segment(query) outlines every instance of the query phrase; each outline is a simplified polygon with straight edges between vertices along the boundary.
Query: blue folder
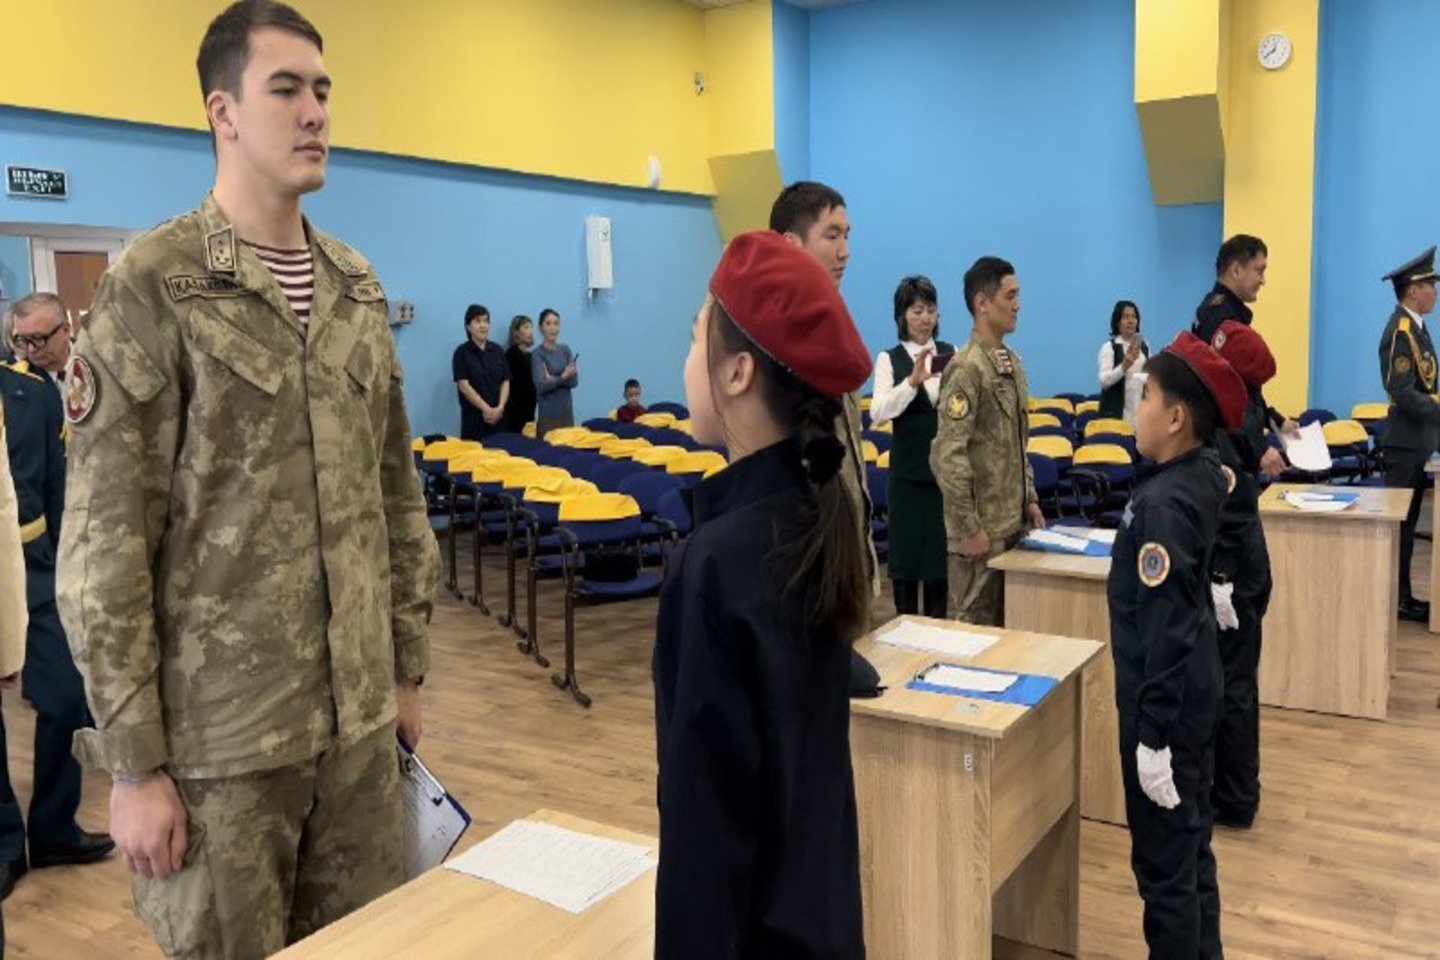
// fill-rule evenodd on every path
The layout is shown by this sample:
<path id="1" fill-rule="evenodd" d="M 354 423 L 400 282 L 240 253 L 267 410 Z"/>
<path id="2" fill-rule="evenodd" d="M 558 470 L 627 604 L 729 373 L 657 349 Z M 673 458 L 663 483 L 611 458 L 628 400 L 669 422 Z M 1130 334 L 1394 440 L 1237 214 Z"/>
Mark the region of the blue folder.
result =
<path id="1" fill-rule="evenodd" d="M 1051 690 L 1059 684 L 1056 678 L 1040 675 L 1018 674 L 1015 682 L 1003 692 L 976 691 L 926 682 L 924 678 L 933 667 L 922 672 L 906 684 L 906 689 L 1017 704 L 1027 707 L 1032 707 L 1040 703 Z M 966 669 L 989 673 L 1008 674 L 1012 671 L 999 671 L 958 664 Z"/>
<path id="2" fill-rule="evenodd" d="M 1028 535 L 1022 538 L 1018 545 L 1023 549 L 1072 555 L 1080 555 L 1105 558 L 1111 556 L 1112 545 L 1083 535 L 1087 528 L 1069 528 L 1079 530 L 1080 534 L 1070 534 L 1065 527 L 1053 527 L 1049 532 L 1070 536 L 1078 540 L 1084 540 L 1084 549 L 1069 549 L 1063 546 L 1035 541 Z"/>

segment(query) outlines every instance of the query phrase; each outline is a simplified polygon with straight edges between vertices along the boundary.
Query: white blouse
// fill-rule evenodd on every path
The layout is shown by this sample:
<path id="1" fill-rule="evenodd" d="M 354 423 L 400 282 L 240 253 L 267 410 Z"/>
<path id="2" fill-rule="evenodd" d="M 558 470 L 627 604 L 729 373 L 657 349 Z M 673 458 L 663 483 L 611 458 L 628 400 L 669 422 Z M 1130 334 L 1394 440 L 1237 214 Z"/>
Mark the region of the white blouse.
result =
<path id="1" fill-rule="evenodd" d="M 896 382 L 888 350 L 878 355 L 875 364 L 874 383 L 870 413 L 872 424 L 879 425 L 891 420 L 903 413 L 917 396 L 917 389 L 910 384 L 908 377 Z M 937 404 L 941 377 L 940 373 L 931 373 L 922 383 L 932 406 Z M 912 360 L 924 349 L 930 348 L 934 357 L 935 343 L 934 339 L 920 344 L 907 340 L 902 344 Z"/>
<path id="2" fill-rule="evenodd" d="M 1133 422 L 1135 411 L 1138 405 L 1145 378 L 1144 370 L 1146 358 L 1142 352 L 1128 370 L 1128 376 L 1122 364 L 1117 364 L 1114 359 L 1113 345 L 1117 344 L 1124 350 L 1128 345 L 1121 337 L 1117 336 L 1103 343 L 1098 355 L 1099 379 L 1102 390 L 1113 386 L 1123 378 L 1126 378 L 1124 400 L 1124 419 L 1128 422 Z"/>

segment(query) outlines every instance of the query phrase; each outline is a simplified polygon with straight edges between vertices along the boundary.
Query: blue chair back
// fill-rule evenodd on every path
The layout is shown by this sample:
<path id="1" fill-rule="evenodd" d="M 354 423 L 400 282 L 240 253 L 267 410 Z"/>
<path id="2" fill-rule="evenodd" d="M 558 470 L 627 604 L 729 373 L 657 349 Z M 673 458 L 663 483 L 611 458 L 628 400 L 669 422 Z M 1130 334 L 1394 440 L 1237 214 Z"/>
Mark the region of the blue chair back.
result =
<path id="1" fill-rule="evenodd" d="M 867 485 L 869 489 L 872 506 L 876 512 L 888 511 L 888 493 L 889 471 L 874 464 L 866 464 Z"/>
<path id="2" fill-rule="evenodd" d="M 499 432 L 485 438 L 482 445 L 487 448 L 503 450 L 512 454 L 522 454 L 534 448 L 542 442 L 518 433 Z"/>
<path id="3" fill-rule="evenodd" d="M 1040 454 L 1028 453 L 1027 457 L 1032 469 L 1034 484 L 1037 494 L 1042 496 L 1058 491 L 1060 484 L 1060 467 L 1054 459 Z"/>
<path id="4" fill-rule="evenodd" d="M 679 475 L 674 475 L 658 471 L 646 470 L 645 472 L 632 474 L 620 482 L 618 492 L 634 498 L 644 515 L 652 516 L 658 513 L 660 499 L 665 493 L 678 490 L 685 486 Z"/>
<path id="5" fill-rule="evenodd" d="M 647 412 L 654 413 L 668 413 L 674 416 L 678 419 L 688 419 L 690 415 L 688 409 L 681 403 L 670 401 L 660 401 L 646 406 Z"/>
<path id="6" fill-rule="evenodd" d="M 1030 437 L 1051 436 L 1057 436 L 1070 439 L 1074 436 L 1072 431 L 1063 426 L 1059 426 L 1041 425 L 1036 427 L 1031 427 L 1028 432 Z"/>
<path id="7" fill-rule="evenodd" d="M 612 460 L 595 471 L 594 475 L 586 478 L 593 482 L 603 492 L 619 492 L 619 488 L 622 481 L 631 476 L 639 473 L 658 472 L 647 466 L 631 460 Z"/>
<path id="8" fill-rule="evenodd" d="M 642 435 L 654 445 L 664 445 L 679 446 L 687 450 L 696 449 L 696 444 L 691 435 L 679 430 L 666 427 L 648 428 L 648 432 Z"/>
<path id="9" fill-rule="evenodd" d="M 693 527 L 693 522 L 690 511 L 679 488 L 665 491 L 660 497 L 657 506 L 656 515 L 673 523 L 681 536 L 687 535 Z"/>
<path id="10" fill-rule="evenodd" d="M 892 448 L 893 440 L 893 434 L 883 432 L 866 430 L 862 434 L 862 439 L 871 441 L 879 452 L 884 452 L 888 451 Z"/>
<path id="11" fill-rule="evenodd" d="M 644 425 L 632 423 L 620 423 L 616 421 L 606 421 L 608 425 L 605 430 L 622 439 L 633 439 L 646 437 L 650 429 Z"/>
<path id="12" fill-rule="evenodd" d="M 609 544 L 621 544 L 637 542 L 640 536 L 642 520 L 639 516 L 615 520 L 569 521 L 558 524 L 575 536 L 581 549 Z"/>
<path id="13" fill-rule="evenodd" d="M 1311 408 L 1301 413 L 1298 419 L 1298 425 L 1303 426 L 1318 422 L 1322 424 L 1331 422 L 1337 419 L 1336 414 L 1329 410 L 1321 408 Z"/>
<path id="14" fill-rule="evenodd" d="M 600 418 L 592 418 L 584 421 L 581 425 L 587 429 L 599 432 L 613 432 L 612 428 L 617 424 L 617 421 L 609 418 L 602 417 Z"/>

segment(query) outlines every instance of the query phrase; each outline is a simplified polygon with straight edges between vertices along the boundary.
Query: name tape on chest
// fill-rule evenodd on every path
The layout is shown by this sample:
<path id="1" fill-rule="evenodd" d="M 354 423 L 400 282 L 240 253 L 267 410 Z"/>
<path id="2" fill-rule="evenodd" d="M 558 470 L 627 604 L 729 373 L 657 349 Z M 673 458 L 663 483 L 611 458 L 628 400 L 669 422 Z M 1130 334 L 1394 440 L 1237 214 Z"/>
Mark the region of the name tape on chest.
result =
<path id="1" fill-rule="evenodd" d="M 176 302 L 192 297 L 215 298 L 246 296 L 250 291 L 236 281 L 227 277 L 203 275 L 176 275 L 165 277 L 165 284 L 170 298 Z"/>

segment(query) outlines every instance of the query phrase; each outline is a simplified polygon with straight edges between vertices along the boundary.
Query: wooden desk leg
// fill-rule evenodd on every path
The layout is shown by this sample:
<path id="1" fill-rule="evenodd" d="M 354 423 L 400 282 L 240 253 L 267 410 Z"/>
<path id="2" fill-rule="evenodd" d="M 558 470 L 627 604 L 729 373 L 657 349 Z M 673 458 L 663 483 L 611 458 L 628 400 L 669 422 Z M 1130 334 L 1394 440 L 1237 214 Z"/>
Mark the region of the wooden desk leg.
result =
<path id="1" fill-rule="evenodd" d="M 893 960 L 990 960 L 992 953 L 990 856 L 992 744 L 962 733 L 859 715 L 852 718 L 851 735 L 859 821 L 865 931 L 868 956 Z"/>
<path id="2" fill-rule="evenodd" d="M 1440 633 L 1440 473 L 1436 473 L 1433 486 L 1436 495 L 1432 498 L 1431 580 L 1429 598 L 1432 605 L 1428 627 L 1430 633 Z"/>

